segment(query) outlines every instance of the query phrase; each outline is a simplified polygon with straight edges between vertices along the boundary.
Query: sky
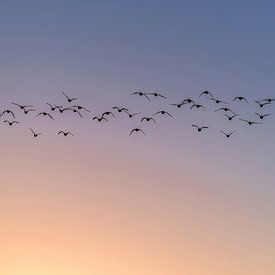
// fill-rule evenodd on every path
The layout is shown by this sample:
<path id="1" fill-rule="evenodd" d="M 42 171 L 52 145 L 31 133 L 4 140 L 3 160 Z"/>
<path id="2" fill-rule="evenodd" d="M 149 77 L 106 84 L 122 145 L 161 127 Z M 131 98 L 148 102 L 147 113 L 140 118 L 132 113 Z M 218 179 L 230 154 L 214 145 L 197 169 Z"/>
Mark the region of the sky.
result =
<path id="1" fill-rule="evenodd" d="M 264 124 L 250 127 L 237 119 L 229 123 L 221 113 L 214 112 L 217 106 L 205 98 L 197 98 L 202 91 L 209 90 L 218 98 L 230 102 L 235 96 L 244 95 L 250 103 L 236 102 L 229 105 L 244 119 L 257 119 L 254 111 L 274 113 L 274 104 L 260 109 L 253 100 L 270 97 L 275 98 L 274 16 L 275 4 L 271 1 L 83 1 L 17 1 L 2 0 L 0 6 L 0 110 L 13 109 L 20 124 L 10 127 L 3 123 L 4 117 L 0 119 L 1 145 L 0 173 L 0 275 L 165 275 L 169 274 L 208 275 L 273 275 L 275 270 L 275 224 L 274 119 L 272 115 L 264 120 Z M 79 97 L 77 103 L 91 110 L 91 114 L 83 112 L 83 119 L 74 114 L 52 113 L 54 120 L 22 114 L 10 101 L 15 101 L 21 104 L 34 104 L 37 111 L 49 111 L 46 102 L 67 105 L 62 91 L 73 97 Z M 139 118 L 129 119 L 121 113 L 106 123 L 97 123 L 91 118 L 118 105 L 148 116 L 162 109 L 168 110 L 174 117 L 157 117 L 157 124 L 141 124 Z M 207 111 L 191 111 L 184 107 L 179 110 L 168 104 L 178 102 L 190 96 L 206 106 Z M 159 91 L 168 97 L 149 100 L 128 94 L 139 90 L 148 92 Z M 210 126 L 202 134 L 191 127 L 192 123 Z M 129 136 L 130 129 L 141 127 L 147 133 Z M 73 131 L 74 137 L 63 137 L 56 135 L 59 130 Z M 36 139 L 32 137 L 29 127 L 44 134 Z M 218 131 L 236 131 L 229 140 Z"/>

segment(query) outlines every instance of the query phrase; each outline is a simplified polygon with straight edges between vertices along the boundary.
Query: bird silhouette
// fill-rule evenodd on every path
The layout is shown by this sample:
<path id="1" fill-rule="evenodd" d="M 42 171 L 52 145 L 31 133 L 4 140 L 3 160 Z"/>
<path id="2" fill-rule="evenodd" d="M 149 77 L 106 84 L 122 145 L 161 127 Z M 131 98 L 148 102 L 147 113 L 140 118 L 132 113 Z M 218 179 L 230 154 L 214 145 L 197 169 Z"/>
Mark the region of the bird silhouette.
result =
<path id="1" fill-rule="evenodd" d="M 131 118 L 139 114 L 140 114 L 140 112 L 136 113 L 130 113 L 126 111 L 124 111 L 128 114 L 129 118 Z"/>
<path id="2" fill-rule="evenodd" d="M 216 110 L 215 111 L 215 112 L 222 111 L 226 112 L 230 112 L 235 115 L 236 114 L 232 109 L 225 107 L 221 107 L 223 108 L 220 108 Z"/>
<path id="3" fill-rule="evenodd" d="M 163 110 L 156 112 L 153 116 L 160 114 L 163 115 L 167 115 L 171 117 L 173 117 L 170 113 L 164 110 Z"/>
<path id="4" fill-rule="evenodd" d="M 27 114 L 30 112 L 35 112 L 37 110 L 33 109 L 24 109 L 24 113 Z"/>
<path id="5" fill-rule="evenodd" d="M 89 112 L 91 111 L 86 108 L 82 106 L 78 105 L 75 105 L 70 107 L 71 108 L 76 108 L 81 111 L 82 110 L 87 111 L 85 112 L 91 113 Z"/>
<path id="6" fill-rule="evenodd" d="M 270 105 L 272 103 L 270 102 L 262 102 L 258 100 L 255 100 L 255 102 L 260 106 L 258 107 L 262 108 L 267 105 Z"/>
<path id="7" fill-rule="evenodd" d="M 58 109 L 60 113 L 64 113 L 66 111 L 71 111 L 73 110 L 69 107 L 64 108 L 59 106 L 57 106 L 57 110 Z"/>
<path id="8" fill-rule="evenodd" d="M 130 111 L 128 109 L 123 107 L 121 108 L 114 106 L 116 107 L 111 108 L 118 111 L 117 112 L 121 113 L 121 112 L 125 111 L 126 112 Z"/>
<path id="9" fill-rule="evenodd" d="M 227 138 L 231 138 L 229 137 L 237 131 L 233 131 L 229 133 L 223 132 L 225 131 L 220 130 L 220 132 L 226 136 Z"/>
<path id="10" fill-rule="evenodd" d="M 76 113 L 82 118 L 84 117 L 82 115 L 78 110 L 74 109 L 69 109 L 73 112 Z"/>
<path id="11" fill-rule="evenodd" d="M 36 117 L 41 116 L 42 114 L 42 116 L 51 118 L 53 121 L 54 119 L 49 113 L 45 112 L 40 112 L 40 113 L 36 115 Z"/>
<path id="12" fill-rule="evenodd" d="M 135 132 L 140 132 L 144 134 L 145 136 L 145 132 L 141 129 L 139 128 L 135 128 L 133 129 L 132 129 L 129 135 L 130 136 Z"/>
<path id="13" fill-rule="evenodd" d="M 17 121 L 11 121 L 5 120 L 2 122 L 7 123 L 8 123 L 9 126 L 12 126 L 14 124 L 19 124 L 19 122 Z"/>
<path id="14" fill-rule="evenodd" d="M 201 92 L 201 95 L 200 93 L 199 98 L 204 95 L 209 96 L 210 94 L 211 98 L 214 98 L 211 92 L 210 92 L 206 90 L 206 91 Z"/>
<path id="15" fill-rule="evenodd" d="M 206 111 L 205 107 L 203 105 L 199 104 L 193 104 L 190 108 L 191 111 L 193 108 L 200 109 L 201 108 L 205 111 Z"/>
<path id="16" fill-rule="evenodd" d="M 30 130 L 35 138 L 39 136 L 40 135 L 42 135 L 42 133 L 36 133 L 33 129 L 29 127 Z"/>
<path id="17" fill-rule="evenodd" d="M 265 101 L 271 103 L 274 101 L 275 101 L 275 99 L 273 98 L 267 98 L 260 101 Z"/>
<path id="18" fill-rule="evenodd" d="M 6 113 L 12 115 L 15 120 L 15 116 L 13 112 L 13 111 L 6 109 L 8 110 L 4 110 L 1 115 L 1 117 Z"/>
<path id="19" fill-rule="evenodd" d="M 69 103 L 71 103 L 71 102 L 76 100 L 80 98 L 71 98 L 66 95 L 64 91 L 63 94 L 66 98 Z"/>
<path id="20" fill-rule="evenodd" d="M 235 97 L 232 101 L 233 102 L 237 100 L 242 101 L 246 101 L 244 102 L 248 103 L 248 101 L 245 97 L 241 96 L 239 96 Z"/>
<path id="21" fill-rule="evenodd" d="M 182 100 L 181 104 L 185 104 L 186 103 L 191 104 L 191 103 L 195 104 L 194 100 L 190 99 L 192 98 L 188 98 L 183 100 Z"/>
<path id="22" fill-rule="evenodd" d="M 166 99 L 167 99 L 167 97 L 159 93 L 155 92 L 151 93 L 147 93 L 147 95 L 151 95 L 155 97 L 160 97 Z"/>
<path id="23" fill-rule="evenodd" d="M 107 111 L 103 113 L 102 116 L 102 117 L 106 116 L 110 116 L 110 115 L 114 117 L 116 116 L 112 113 L 113 112 Z"/>
<path id="24" fill-rule="evenodd" d="M 272 114 L 260 114 L 256 112 L 255 113 L 261 120 L 265 118 L 266 117 L 270 116 Z"/>
<path id="25" fill-rule="evenodd" d="M 55 111 L 56 109 L 60 109 L 64 107 L 59 105 L 54 105 L 54 106 L 49 103 L 45 103 L 49 106 L 50 106 L 51 111 Z"/>
<path id="26" fill-rule="evenodd" d="M 200 132 L 204 129 L 208 129 L 209 127 L 208 126 L 204 126 L 200 127 L 194 124 L 193 124 L 190 126 L 197 128 L 198 132 Z"/>
<path id="27" fill-rule="evenodd" d="M 141 96 L 147 98 L 150 102 L 150 99 L 147 94 L 148 93 L 140 92 L 134 92 L 129 95 L 136 95 Z"/>
<path id="28" fill-rule="evenodd" d="M 217 104 L 222 104 L 220 103 L 225 104 L 229 104 L 229 103 L 222 100 L 217 99 L 213 98 L 206 98 L 209 100 L 213 101 Z"/>
<path id="29" fill-rule="evenodd" d="M 239 118 L 239 120 L 245 122 L 249 124 L 247 125 L 263 124 L 258 122 L 252 121 L 251 121 Z"/>
<path id="30" fill-rule="evenodd" d="M 107 122 L 108 121 L 105 117 L 101 116 L 103 117 L 99 117 L 95 116 L 97 117 L 93 117 L 93 120 L 97 120 L 99 122 L 106 121 Z"/>
<path id="31" fill-rule="evenodd" d="M 62 134 L 65 136 L 69 136 L 67 135 L 75 136 L 70 132 L 65 132 L 62 130 L 58 132 L 58 136 L 60 134 Z"/>
<path id="32" fill-rule="evenodd" d="M 186 102 L 180 102 L 182 103 L 178 103 L 168 104 L 174 106 L 178 108 L 181 108 L 184 104 L 185 106 Z"/>
<path id="33" fill-rule="evenodd" d="M 224 114 L 228 119 L 230 121 L 236 117 L 240 115 L 239 114 L 235 114 L 231 116 L 227 115 L 229 114 Z"/>
<path id="34" fill-rule="evenodd" d="M 145 121 L 147 122 L 154 121 L 152 122 L 156 123 L 156 120 L 152 117 L 143 117 L 141 120 L 141 122 Z"/>
<path id="35" fill-rule="evenodd" d="M 17 106 L 22 110 L 24 110 L 26 108 L 31 108 L 35 106 L 31 105 L 21 105 L 17 103 L 13 102 L 10 103 Z"/>

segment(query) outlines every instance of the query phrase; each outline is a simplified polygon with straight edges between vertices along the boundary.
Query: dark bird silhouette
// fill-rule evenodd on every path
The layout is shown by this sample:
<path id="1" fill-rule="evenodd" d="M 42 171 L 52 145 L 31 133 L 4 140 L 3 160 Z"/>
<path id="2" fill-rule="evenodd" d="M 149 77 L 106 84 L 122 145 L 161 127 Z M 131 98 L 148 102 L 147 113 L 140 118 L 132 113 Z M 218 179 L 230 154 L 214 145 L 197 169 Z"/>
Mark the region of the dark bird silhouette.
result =
<path id="1" fill-rule="evenodd" d="M 256 112 L 255 113 L 261 120 L 268 116 L 272 115 L 270 114 L 260 114 Z"/>
<path id="2" fill-rule="evenodd" d="M 76 113 L 82 118 L 84 117 L 82 115 L 78 110 L 74 109 L 69 109 L 72 111 L 75 113 Z"/>
<path id="3" fill-rule="evenodd" d="M 227 115 L 229 114 L 224 114 L 228 119 L 230 121 L 236 117 L 240 115 L 239 114 L 235 114 L 231 116 Z"/>
<path id="4" fill-rule="evenodd" d="M 248 101 L 245 97 L 241 96 L 239 96 L 235 97 L 232 101 L 233 102 L 237 100 L 242 101 L 246 101 L 244 102 L 248 103 Z"/>
<path id="5" fill-rule="evenodd" d="M 239 120 L 245 122 L 249 124 L 247 125 L 263 124 L 258 122 L 252 121 L 251 121 L 239 118 Z"/>
<path id="6" fill-rule="evenodd" d="M 160 97 L 166 99 L 167 99 L 167 97 L 159 93 L 155 92 L 151 93 L 147 93 L 147 95 L 151 95 L 155 97 Z"/>
<path id="7" fill-rule="evenodd" d="M 2 117 L 5 113 L 10 114 L 11 114 L 15 120 L 15 116 L 13 112 L 13 111 L 6 109 L 8 110 L 4 110 L 1 115 Z"/>
<path id="8" fill-rule="evenodd" d="M 54 119 L 49 113 L 45 112 L 40 112 L 40 113 L 36 115 L 36 117 L 41 116 L 42 114 L 42 116 L 51 118 L 53 121 Z"/>
<path id="9" fill-rule="evenodd" d="M 263 102 L 256 100 L 254 101 L 260 106 L 258 107 L 262 108 L 267 105 L 270 105 L 272 103 L 270 102 Z"/>
<path id="10" fill-rule="evenodd" d="M 160 114 L 163 115 L 167 115 L 171 117 L 173 117 L 170 113 L 164 110 L 163 110 L 156 112 L 153 116 Z"/>
<path id="11" fill-rule="evenodd" d="M 29 128 L 35 138 L 39 136 L 40 135 L 42 135 L 42 133 L 37 133 L 31 128 Z"/>
<path id="12" fill-rule="evenodd" d="M 191 103 L 195 104 L 195 103 L 191 98 L 187 98 L 187 99 L 182 100 L 181 104 L 187 104 L 185 103 L 191 104 Z"/>
<path id="13" fill-rule="evenodd" d="M 214 98 L 211 92 L 210 92 L 206 90 L 206 91 L 201 92 L 201 95 L 200 93 L 199 98 L 204 95 L 209 96 L 212 98 Z"/>
<path id="14" fill-rule="evenodd" d="M 120 113 L 124 111 L 126 112 L 130 111 L 128 109 L 123 107 L 121 108 L 114 106 L 116 107 L 111 108 L 115 110 L 116 110 Z"/>
<path id="15" fill-rule="evenodd" d="M 174 106 L 178 108 L 181 108 L 184 104 L 185 106 L 186 102 L 180 102 L 182 103 L 178 103 L 168 104 Z"/>
<path id="16" fill-rule="evenodd" d="M 197 128 L 198 132 L 200 132 L 204 129 L 208 129 L 209 127 L 208 126 L 204 126 L 200 127 L 196 125 L 192 124 L 191 126 Z"/>
<path id="17" fill-rule="evenodd" d="M 231 138 L 229 137 L 237 131 L 233 131 L 229 133 L 223 132 L 225 131 L 220 130 L 220 132 L 226 136 L 227 138 Z"/>
<path id="18" fill-rule="evenodd" d="M 12 102 L 10 103 L 17 106 L 22 110 L 24 110 L 26 108 L 31 108 L 35 106 L 31 105 L 21 105 L 17 103 Z"/>
<path id="19" fill-rule="evenodd" d="M 56 111 L 54 110 L 59 109 L 59 110 L 64 107 L 59 105 L 54 105 L 54 106 L 49 103 L 45 103 L 49 106 L 50 106 L 51 111 Z"/>
<path id="20" fill-rule="evenodd" d="M 97 120 L 99 122 L 106 121 L 107 122 L 108 121 L 105 117 L 101 116 L 103 117 L 99 117 L 95 116 L 97 117 L 93 117 L 93 120 Z"/>
<path id="21" fill-rule="evenodd" d="M 267 98 L 260 101 L 265 101 L 269 103 L 273 103 L 271 102 L 275 101 L 275 99 L 271 98 Z"/>
<path id="22" fill-rule="evenodd" d="M 132 114 L 127 111 L 124 111 L 128 114 L 129 118 L 131 118 L 139 114 L 140 114 L 140 112 L 136 113 L 132 113 Z"/>
<path id="23" fill-rule="evenodd" d="M 112 112 L 108 111 L 104 112 L 102 115 L 102 117 L 107 116 L 113 115 L 111 116 L 115 117 L 115 116 Z"/>
<path id="24" fill-rule="evenodd" d="M 154 121 L 152 122 L 156 123 L 156 120 L 154 118 L 150 117 L 143 117 L 141 120 L 141 122 L 145 121 L 147 122 Z"/>
<path id="25" fill-rule="evenodd" d="M 217 104 L 222 104 L 220 103 L 224 104 L 228 104 L 228 102 L 225 102 L 225 101 L 213 98 L 206 98 L 209 100 L 213 101 Z"/>
<path id="26" fill-rule="evenodd" d="M 12 126 L 14 124 L 19 124 L 19 122 L 17 121 L 11 121 L 11 122 L 7 120 L 2 121 L 5 123 L 8 123 L 9 126 Z"/>
<path id="27" fill-rule="evenodd" d="M 73 110 L 69 107 L 64 108 L 57 106 L 58 109 L 60 113 L 64 113 L 66 111 L 71 111 Z"/>
<path id="28" fill-rule="evenodd" d="M 58 134 L 59 136 L 59 134 L 63 134 L 65 136 L 69 136 L 67 135 L 75 136 L 70 132 L 65 132 L 62 130 L 63 131 L 59 131 Z"/>
<path id="29" fill-rule="evenodd" d="M 63 94 L 67 99 L 67 100 L 70 104 L 71 102 L 76 100 L 80 98 L 71 98 L 66 95 L 64 91 Z"/>
<path id="30" fill-rule="evenodd" d="M 190 111 L 191 110 L 194 108 L 198 109 L 201 108 L 205 111 L 206 111 L 205 107 L 203 105 L 199 104 L 194 104 L 190 107 Z"/>
<path id="31" fill-rule="evenodd" d="M 70 107 L 72 108 L 76 108 L 81 111 L 82 110 L 87 111 L 85 112 L 91 113 L 89 112 L 91 111 L 86 108 L 82 106 L 76 105 Z"/>
<path id="32" fill-rule="evenodd" d="M 145 132 L 141 129 L 139 128 L 135 128 L 133 129 L 132 129 L 129 135 L 130 136 L 135 132 L 140 132 L 144 134 L 145 136 Z"/>
<path id="33" fill-rule="evenodd" d="M 232 109 L 225 107 L 221 107 L 223 108 L 220 108 L 216 110 L 215 111 L 215 112 L 222 111 L 226 112 L 230 112 L 235 115 L 236 114 Z"/>
<path id="34" fill-rule="evenodd" d="M 27 114 L 30 112 L 35 112 L 37 110 L 33 109 L 24 109 L 24 113 Z"/>
<path id="35" fill-rule="evenodd" d="M 147 94 L 148 93 L 140 92 L 134 92 L 129 95 L 135 95 L 142 96 L 146 98 L 150 101 L 150 99 Z"/>

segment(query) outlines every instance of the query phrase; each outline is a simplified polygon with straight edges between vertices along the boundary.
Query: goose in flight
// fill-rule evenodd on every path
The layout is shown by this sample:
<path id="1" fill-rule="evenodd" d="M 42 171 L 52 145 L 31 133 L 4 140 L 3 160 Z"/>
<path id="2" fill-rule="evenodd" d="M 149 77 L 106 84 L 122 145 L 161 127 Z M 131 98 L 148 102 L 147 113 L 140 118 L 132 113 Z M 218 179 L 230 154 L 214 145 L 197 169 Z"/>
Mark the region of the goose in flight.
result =
<path id="1" fill-rule="evenodd" d="M 183 100 L 182 100 L 181 104 L 187 104 L 185 103 L 192 104 L 190 103 L 195 104 L 195 102 L 190 98 L 188 98 Z"/>
<path id="2" fill-rule="evenodd" d="M 33 129 L 29 127 L 30 130 L 35 138 L 39 136 L 40 135 L 42 135 L 42 133 L 36 133 Z"/>
<path id="3" fill-rule="evenodd" d="M 225 131 L 220 130 L 220 132 L 226 136 L 227 138 L 231 138 L 229 137 L 237 131 L 233 131 L 229 133 L 223 132 Z"/>
<path id="4" fill-rule="evenodd" d="M 148 93 L 140 92 L 134 92 L 129 95 L 135 95 L 142 96 L 146 98 L 150 101 L 150 99 L 147 94 Z"/>
<path id="5" fill-rule="evenodd" d="M 164 110 L 163 110 L 156 112 L 153 116 L 160 114 L 163 115 L 167 115 L 171 117 L 173 117 L 170 113 Z"/>
<path id="6" fill-rule="evenodd" d="M 181 108 L 184 104 L 185 106 L 186 102 L 180 102 L 182 103 L 178 103 L 168 104 L 174 106 L 178 108 Z"/>
<path id="7" fill-rule="evenodd" d="M 267 98 L 260 101 L 265 101 L 271 103 L 274 101 L 275 101 L 275 99 L 273 98 Z"/>
<path id="8" fill-rule="evenodd" d="M 256 112 L 255 113 L 261 120 L 268 116 L 272 115 L 270 114 L 260 114 Z"/>
<path id="9" fill-rule="evenodd" d="M 116 107 L 111 108 L 114 110 L 116 110 L 120 113 L 124 111 L 127 112 L 129 112 L 129 109 L 123 107 L 121 108 L 114 106 Z"/>
<path id="10" fill-rule="evenodd" d="M 135 131 L 136 133 L 139 132 L 143 133 L 144 136 L 145 134 L 145 133 L 142 129 L 138 128 L 133 128 L 135 129 L 132 129 L 129 135 L 130 137 Z"/>
<path id="11" fill-rule="evenodd" d="M 65 132 L 62 130 L 63 131 L 60 131 L 59 130 L 58 135 L 63 134 L 65 136 L 69 136 L 67 135 L 75 136 L 70 132 Z"/>
<path id="12" fill-rule="evenodd" d="M 209 127 L 208 126 L 204 126 L 200 127 L 196 125 L 192 124 L 191 126 L 197 128 L 198 132 L 200 132 L 204 129 L 208 129 Z"/>
<path id="13" fill-rule="evenodd" d="M 262 108 L 267 105 L 270 105 L 272 103 L 270 102 L 263 102 L 256 100 L 254 101 L 260 106 L 258 107 Z"/>
<path id="14" fill-rule="evenodd" d="M 127 111 L 124 111 L 128 114 L 129 118 L 131 118 L 139 114 L 140 114 L 140 112 L 136 113 L 132 113 L 132 114 Z"/>
<path id="15" fill-rule="evenodd" d="M 155 97 L 160 97 L 166 99 L 167 99 L 167 97 L 159 93 L 155 92 L 151 93 L 147 93 L 147 95 L 151 95 Z"/>
<path id="16" fill-rule="evenodd" d="M 76 100 L 80 98 L 71 98 L 66 95 L 65 92 L 62 92 L 63 94 L 66 98 L 69 103 L 71 103 L 71 102 Z"/>
<path id="17" fill-rule="evenodd" d="M 26 108 L 32 108 L 35 106 L 31 105 L 21 105 L 17 103 L 13 102 L 10 103 L 17 106 L 22 110 L 24 110 Z"/>
<path id="18" fill-rule="evenodd" d="M 240 101 L 246 101 L 244 102 L 248 103 L 248 101 L 245 97 L 241 96 L 239 96 L 235 97 L 232 101 L 233 102 L 237 100 Z"/>
<path id="19" fill-rule="evenodd" d="M 145 121 L 147 122 L 154 121 L 152 122 L 156 123 L 156 120 L 154 118 L 150 117 L 143 117 L 141 120 L 141 122 Z"/>
<path id="20" fill-rule="evenodd" d="M 82 106 L 76 105 L 70 107 L 73 108 L 77 108 L 79 110 L 83 110 L 89 113 L 91 112 L 86 108 Z"/>
<path id="21" fill-rule="evenodd" d="M 222 108 L 218 108 L 220 109 L 215 110 L 215 112 L 222 111 L 226 112 L 230 112 L 235 115 L 236 113 L 232 110 L 230 108 L 224 107 Z"/>
<path id="22" fill-rule="evenodd" d="M 205 107 L 203 105 L 199 104 L 193 104 L 190 109 L 191 110 L 194 108 L 198 109 L 201 108 L 205 111 L 206 111 Z"/>
<path id="23" fill-rule="evenodd" d="M 11 121 L 5 120 L 2 122 L 7 123 L 8 123 L 9 126 L 12 126 L 14 124 L 19 124 L 19 122 L 17 121 Z"/>
<path id="24" fill-rule="evenodd" d="M 36 117 L 41 116 L 42 114 L 42 116 L 51 118 L 53 121 L 54 119 L 49 113 L 45 112 L 40 112 L 40 113 L 36 115 Z"/>
<path id="25" fill-rule="evenodd" d="M 99 122 L 106 121 L 107 122 L 108 121 L 105 117 L 101 116 L 103 117 L 99 117 L 95 116 L 97 117 L 93 117 L 93 120 L 97 120 Z"/>
<path id="26" fill-rule="evenodd" d="M 239 120 L 244 122 L 248 123 L 248 125 L 262 124 L 263 123 L 252 121 L 251 121 L 239 118 Z"/>
<path id="27" fill-rule="evenodd" d="M 240 115 L 239 114 L 235 114 L 231 116 L 227 115 L 229 114 L 224 114 L 228 119 L 230 121 L 236 117 Z"/>
<path id="28" fill-rule="evenodd" d="M 37 110 L 33 109 L 24 109 L 24 113 L 27 114 L 30 112 L 35 112 Z"/>
<path id="29" fill-rule="evenodd" d="M 49 106 L 50 106 L 51 111 L 56 111 L 54 110 L 59 109 L 63 108 L 63 106 L 57 105 L 54 106 L 49 103 L 45 103 Z"/>
<path id="30" fill-rule="evenodd" d="M 76 113 L 82 118 L 84 117 L 82 115 L 78 110 L 74 109 L 69 109 L 72 111 L 75 113 Z"/>
<path id="31" fill-rule="evenodd" d="M 221 104 L 219 103 L 225 104 L 229 104 L 229 103 L 222 100 L 217 99 L 213 98 L 209 98 L 209 97 L 206 99 L 213 101 L 217 104 Z"/>
<path id="32" fill-rule="evenodd" d="M 210 92 L 206 90 L 206 91 L 201 92 L 201 95 L 200 93 L 199 98 L 204 95 L 209 96 L 212 98 L 214 98 L 211 92 Z"/>
<path id="33" fill-rule="evenodd" d="M 69 107 L 63 108 L 58 106 L 57 109 L 58 109 L 60 113 L 64 113 L 65 111 L 69 111 L 73 110 Z"/>
<path id="34" fill-rule="evenodd" d="M 102 117 L 107 116 L 113 115 L 111 116 L 115 117 L 115 116 L 112 112 L 108 111 L 104 112 L 102 115 Z"/>
<path id="35" fill-rule="evenodd" d="M 2 117 L 5 113 L 10 114 L 11 114 L 15 120 L 15 116 L 13 112 L 13 111 L 6 109 L 8 110 L 4 110 L 1 115 Z"/>

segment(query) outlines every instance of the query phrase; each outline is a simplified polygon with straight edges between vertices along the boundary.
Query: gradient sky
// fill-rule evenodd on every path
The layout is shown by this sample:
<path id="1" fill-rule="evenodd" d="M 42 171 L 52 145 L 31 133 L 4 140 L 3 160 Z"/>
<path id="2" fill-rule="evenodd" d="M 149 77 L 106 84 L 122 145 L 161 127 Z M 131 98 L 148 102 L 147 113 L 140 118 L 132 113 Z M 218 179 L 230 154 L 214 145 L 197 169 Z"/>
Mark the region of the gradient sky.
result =
<path id="1" fill-rule="evenodd" d="M 187 97 L 197 97 L 202 90 L 209 89 L 219 98 L 231 101 L 234 96 L 245 95 L 251 104 L 237 103 L 233 106 L 243 117 L 255 119 L 254 111 L 259 110 L 252 100 L 265 97 L 275 97 L 275 65 L 274 47 L 275 3 L 271 1 L 65 1 L 4 1 L 0 1 L 0 110 L 11 108 L 10 101 L 34 104 L 39 111 L 47 110 L 46 102 L 65 104 L 61 91 L 80 97 L 79 102 L 91 109 L 94 116 L 116 105 L 126 106 L 149 115 L 163 107 L 174 113 L 174 119 L 162 118 L 156 125 L 144 126 L 147 135 L 127 136 L 131 127 L 140 126 L 139 120 L 129 121 L 126 117 L 101 125 L 94 123 L 87 114 L 83 120 L 74 116 L 58 117 L 54 122 L 43 119 L 23 116 L 17 111 L 19 126 L 9 128 L 1 122 L 0 241 L 0 275 L 183 275 L 272 275 L 275 271 L 275 177 L 274 166 L 275 152 L 274 139 L 275 135 L 274 118 L 268 118 L 263 126 L 248 127 L 237 120 L 231 124 L 216 113 L 180 111 L 166 106 Z M 150 91 L 161 90 L 168 98 L 167 102 L 157 99 L 151 102 L 129 96 L 129 92 L 139 90 Z M 200 135 L 190 127 L 191 123 L 207 123 L 210 128 L 207 134 Z M 60 128 L 71 130 L 76 136 L 66 139 L 55 135 Z M 229 141 L 217 131 L 221 129 L 238 131 Z M 30 126 L 45 134 L 34 140 L 28 130 Z M 215 110 L 214 103 L 207 102 L 208 110 Z M 264 111 L 274 113 L 274 106 L 268 106 Z"/>

